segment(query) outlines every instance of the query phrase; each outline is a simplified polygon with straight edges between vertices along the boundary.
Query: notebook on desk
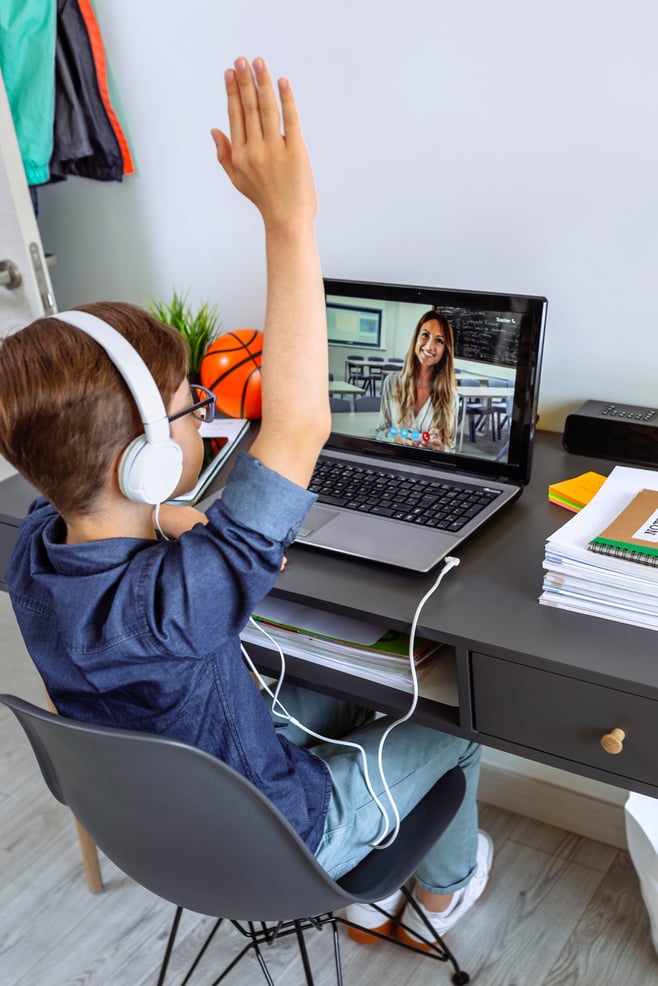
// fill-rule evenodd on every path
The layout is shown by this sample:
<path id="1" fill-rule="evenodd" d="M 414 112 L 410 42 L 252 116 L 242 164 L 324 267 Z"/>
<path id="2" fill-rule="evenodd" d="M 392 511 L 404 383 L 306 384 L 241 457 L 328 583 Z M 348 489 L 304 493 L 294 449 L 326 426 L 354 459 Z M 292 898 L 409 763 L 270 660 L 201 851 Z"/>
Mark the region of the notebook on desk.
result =
<path id="1" fill-rule="evenodd" d="M 351 405 L 332 412 L 332 433 L 322 453 L 310 486 L 319 496 L 298 534 L 297 544 L 420 572 L 429 571 L 520 494 L 530 477 L 543 338 L 547 301 L 542 297 L 327 279 L 325 285 L 331 365 L 336 380 L 343 376 L 361 389 Z M 433 407 L 420 408 L 414 422 L 396 420 L 400 406 L 385 397 L 395 393 L 395 374 L 399 374 L 422 315 L 434 311 L 445 317 L 425 323 L 436 347 L 436 335 L 453 335 L 453 372 L 449 388 L 452 417 L 450 435 L 437 432 Z M 421 358 L 434 359 L 431 342 Z M 367 399 L 362 412 L 358 400 Z M 450 348 L 449 337 L 442 349 Z"/>

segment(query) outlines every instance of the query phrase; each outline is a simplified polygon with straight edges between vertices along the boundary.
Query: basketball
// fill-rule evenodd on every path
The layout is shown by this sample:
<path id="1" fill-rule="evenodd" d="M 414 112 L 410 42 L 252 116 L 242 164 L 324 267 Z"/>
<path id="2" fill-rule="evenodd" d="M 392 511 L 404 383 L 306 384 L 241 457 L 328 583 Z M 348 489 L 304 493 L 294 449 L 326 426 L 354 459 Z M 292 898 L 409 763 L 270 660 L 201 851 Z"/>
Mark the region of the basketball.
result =
<path id="1" fill-rule="evenodd" d="M 224 334 L 211 343 L 201 363 L 200 370 L 200 384 L 215 393 L 217 408 L 227 416 L 239 418 L 256 419 L 261 417 L 261 372 L 263 333 L 255 329 L 242 328 Z"/>

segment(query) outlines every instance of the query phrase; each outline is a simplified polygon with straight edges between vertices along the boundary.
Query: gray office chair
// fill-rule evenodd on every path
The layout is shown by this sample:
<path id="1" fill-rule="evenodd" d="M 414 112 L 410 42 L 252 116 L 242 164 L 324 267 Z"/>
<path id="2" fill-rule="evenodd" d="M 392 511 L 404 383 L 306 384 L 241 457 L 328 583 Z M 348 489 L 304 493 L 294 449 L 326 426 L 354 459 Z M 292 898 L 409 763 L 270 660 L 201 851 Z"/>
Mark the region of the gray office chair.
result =
<path id="1" fill-rule="evenodd" d="M 353 407 L 351 401 L 343 398 L 330 397 L 329 401 L 330 405 L 330 411 L 333 412 L 346 413 L 352 411 Z"/>
<path id="2" fill-rule="evenodd" d="M 483 395 L 481 398 L 469 398 L 465 404 L 465 411 L 467 415 L 469 426 L 469 436 L 471 443 L 476 443 L 476 432 L 481 429 L 488 419 L 491 424 L 493 441 L 496 437 L 495 424 L 495 413 L 491 403 L 491 399 Z M 479 378 L 473 379 L 459 377 L 458 384 L 464 386 L 482 386 L 482 382 Z"/>
<path id="3" fill-rule="evenodd" d="M 362 355 L 351 355 L 346 359 L 345 370 L 345 377 L 346 381 L 355 384 L 361 383 L 365 378 L 365 357 Z"/>
<path id="4" fill-rule="evenodd" d="M 354 410 L 357 412 L 366 412 L 379 411 L 381 406 L 381 397 L 377 396 L 365 396 L 355 400 L 354 405 Z"/>
<path id="5" fill-rule="evenodd" d="M 177 906 L 157 984 L 164 982 L 183 908 L 219 918 L 182 983 L 187 983 L 223 919 L 228 919 L 247 939 L 247 944 L 214 982 L 216 986 L 248 951 L 254 951 L 267 982 L 274 986 L 260 947 L 286 935 L 296 934 L 308 986 L 314 984 L 303 931 L 328 924 L 332 927 L 337 984 L 343 986 L 337 923 L 363 929 L 332 911 L 352 903 L 383 899 L 407 881 L 424 855 L 451 821 L 463 798 L 465 783 L 461 768 L 453 769 L 442 778 L 403 822 L 398 838 L 389 849 L 375 850 L 338 882 L 329 877 L 282 814 L 252 784 L 221 761 L 192 746 L 155 735 L 82 723 L 52 714 L 14 696 L 0 694 L 0 702 L 12 710 L 29 739 L 44 778 L 53 796 L 69 807 L 99 847 L 120 869 L 145 888 Z M 467 984 L 470 979 L 441 940 L 430 951 L 413 953 L 452 963 L 454 984 Z M 397 939 L 376 935 L 408 949 Z"/>

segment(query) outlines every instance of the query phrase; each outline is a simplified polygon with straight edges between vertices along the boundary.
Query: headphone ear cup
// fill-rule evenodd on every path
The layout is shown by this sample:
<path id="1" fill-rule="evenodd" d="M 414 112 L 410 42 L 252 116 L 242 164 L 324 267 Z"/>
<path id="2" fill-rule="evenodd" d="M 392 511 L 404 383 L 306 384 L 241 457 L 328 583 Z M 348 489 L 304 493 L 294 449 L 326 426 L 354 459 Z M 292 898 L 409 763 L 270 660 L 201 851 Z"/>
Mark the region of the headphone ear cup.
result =
<path id="1" fill-rule="evenodd" d="M 148 441 L 144 434 L 132 441 L 123 452 L 119 465 L 118 472 L 119 485 L 124 495 L 132 501 L 155 505 L 166 501 L 174 491 L 182 475 L 183 456 L 181 447 L 171 439 L 156 444 Z"/>

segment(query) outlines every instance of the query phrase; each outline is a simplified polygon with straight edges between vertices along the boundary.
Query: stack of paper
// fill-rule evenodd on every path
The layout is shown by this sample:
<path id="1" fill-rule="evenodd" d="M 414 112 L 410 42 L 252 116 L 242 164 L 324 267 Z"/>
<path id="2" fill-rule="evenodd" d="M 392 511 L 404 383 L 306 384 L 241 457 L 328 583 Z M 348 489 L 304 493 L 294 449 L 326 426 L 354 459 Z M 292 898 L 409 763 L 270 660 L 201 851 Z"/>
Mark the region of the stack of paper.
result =
<path id="1" fill-rule="evenodd" d="M 379 626 L 321 611 L 302 605 L 268 597 L 260 604 L 254 617 L 259 625 L 277 642 L 285 654 L 298 657 L 336 669 L 365 676 L 370 680 L 392 685 L 402 690 L 411 690 L 412 684 L 409 656 L 409 636 Z M 414 644 L 414 664 L 418 679 L 432 666 L 442 647 L 438 642 L 416 637 Z M 274 648 L 273 644 L 257 629 L 248 624 L 240 636 L 243 641 Z"/>
<path id="2" fill-rule="evenodd" d="M 658 490 L 658 471 L 617 466 L 590 502 L 547 540 L 544 564 L 545 574 L 539 603 L 650 629 L 658 629 L 658 569 L 634 561 L 594 552 L 587 547 L 621 513 L 640 490 L 647 489 Z"/>

